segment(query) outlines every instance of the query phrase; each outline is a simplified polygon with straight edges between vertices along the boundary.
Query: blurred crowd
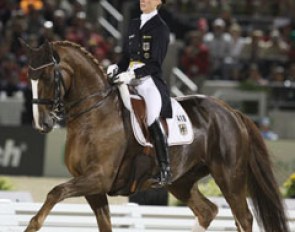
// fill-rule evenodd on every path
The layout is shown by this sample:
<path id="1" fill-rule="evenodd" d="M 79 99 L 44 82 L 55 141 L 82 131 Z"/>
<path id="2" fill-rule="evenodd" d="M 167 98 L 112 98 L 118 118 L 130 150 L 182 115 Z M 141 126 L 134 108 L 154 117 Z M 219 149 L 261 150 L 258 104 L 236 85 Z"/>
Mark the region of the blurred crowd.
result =
<path id="1" fill-rule="evenodd" d="M 295 15 L 294 8 L 295 10 L 295 5 L 294 1 L 290 0 L 279 0 L 281 1 L 273 0 L 219 0 L 200 0 L 196 1 L 192 0 L 168 0 L 168 3 L 172 5 L 176 11 L 180 11 L 185 13 L 189 13 L 196 14 L 194 13 L 212 14 L 219 15 L 221 10 L 230 11 L 234 12 L 234 14 L 255 16 L 253 15 L 260 15 L 264 16 L 268 15 L 273 16 L 279 16 L 294 17 Z"/>
<path id="2" fill-rule="evenodd" d="M 180 54 L 179 66 L 193 81 L 200 85 L 204 79 L 219 80 L 231 80 L 244 81 L 246 80 L 255 84 L 263 85 L 284 83 L 288 85 L 295 80 L 295 26 L 294 22 L 295 10 L 295 2 L 290 0 L 275 1 L 257 0 L 240 1 L 220 0 L 208 0 L 198 1 L 194 5 L 191 1 L 180 0 L 174 6 L 184 10 L 188 13 L 197 12 L 196 24 L 196 28 L 186 33 L 185 40 L 185 45 Z M 181 1 L 187 4 L 180 5 Z"/>
<path id="3" fill-rule="evenodd" d="M 198 24 L 198 29 L 187 33 L 186 43 L 183 50 L 181 51 L 179 65 L 190 78 L 196 81 L 206 78 L 216 80 L 242 80 L 249 79 L 254 82 L 262 85 L 273 82 L 295 81 L 295 31 L 292 27 L 291 21 L 287 20 L 279 27 L 275 27 L 273 23 L 266 32 L 258 28 L 246 32 L 236 19 L 231 24 L 227 25 L 225 20 L 221 17 L 214 20 L 211 26 L 212 30 L 209 30 L 209 26 L 208 21 L 204 18 L 199 19 Z"/>
<path id="4" fill-rule="evenodd" d="M 14 91 L 28 87 L 28 80 L 26 79 L 27 57 L 22 48 L 19 42 L 19 38 L 24 39 L 27 43 L 33 47 L 37 47 L 46 40 L 52 41 L 57 40 L 68 40 L 79 44 L 83 46 L 89 51 L 101 62 L 107 59 L 112 59 L 113 54 L 116 50 L 112 37 L 106 36 L 97 23 L 92 23 L 88 20 L 85 9 L 85 5 L 79 1 L 71 1 L 27 0 L 18 1 L 16 0 L 5 0 L 0 2 L 0 90 L 6 90 L 8 96 L 12 95 Z"/>
<path id="5" fill-rule="evenodd" d="M 290 0 L 245 0 L 241 1 L 225 0 L 167 0 L 167 4 L 160 12 L 172 31 L 184 44 L 179 53 L 178 65 L 188 77 L 201 86 L 205 79 L 218 80 L 248 80 L 254 83 L 264 85 L 274 82 L 289 83 L 295 80 L 295 28 L 293 20 L 295 16 L 295 2 Z M 0 6 L 0 91 L 4 89 L 9 97 L 17 90 L 25 90 L 29 88 L 28 81 L 26 77 L 27 70 L 27 58 L 18 40 L 20 37 L 33 47 L 37 47 L 46 40 L 52 41 L 57 40 L 68 40 L 80 44 L 93 54 L 104 66 L 114 62 L 118 59 L 121 49 L 117 41 L 100 26 L 97 19 L 97 8 L 100 0 L 59 0 L 55 1 L 45 0 L 1 0 Z M 139 0 L 110 0 L 109 2 L 120 12 L 126 11 L 126 5 L 137 5 Z M 137 6 L 137 10 L 133 15 L 139 14 Z"/>

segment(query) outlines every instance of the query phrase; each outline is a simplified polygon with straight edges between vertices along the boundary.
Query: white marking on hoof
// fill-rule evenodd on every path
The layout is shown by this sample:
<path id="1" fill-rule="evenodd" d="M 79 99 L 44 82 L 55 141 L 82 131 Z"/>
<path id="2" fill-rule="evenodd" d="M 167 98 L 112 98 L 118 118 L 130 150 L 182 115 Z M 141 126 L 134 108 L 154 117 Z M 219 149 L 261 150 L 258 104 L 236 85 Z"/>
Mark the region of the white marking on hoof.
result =
<path id="1" fill-rule="evenodd" d="M 198 218 L 196 218 L 196 222 L 193 227 L 192 232 L 204 232 L 207 230 L 199 224 L 199 222 Z"/>
<path id="2" fill-rule="evenodd" d="M 237 223 L 238 227 L 238 228 L 241 232 L 245 232 L 245 230 L 244 230 L 239 222 L 236 217 L 234 217 Z"/>

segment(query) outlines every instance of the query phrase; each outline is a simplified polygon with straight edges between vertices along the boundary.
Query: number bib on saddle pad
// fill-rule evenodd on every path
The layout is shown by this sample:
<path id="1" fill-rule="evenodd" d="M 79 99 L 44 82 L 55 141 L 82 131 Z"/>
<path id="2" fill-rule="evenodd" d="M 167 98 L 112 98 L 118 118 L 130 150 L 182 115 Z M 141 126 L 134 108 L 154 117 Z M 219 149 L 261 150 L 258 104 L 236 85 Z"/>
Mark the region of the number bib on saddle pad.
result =
<path id="1" fill-rule="evenodd" d="M 171 98 L 173 117 L 171 118 L 166 119 L 168 127 L 169 134 L 168 137 L 168 144 L 169 146 L 178 145 L 190 144 L 193 140 L 193 131 L 191 122 L 187 114 L 182 107 L 175 99 Z M 135 115 L 132 111 L 131 113 L 131 122 L 134 134 L 135 137 L 139 144 L 143 145 L 144 146 L 151 146 L 151 145 L 146 139 Z"/>

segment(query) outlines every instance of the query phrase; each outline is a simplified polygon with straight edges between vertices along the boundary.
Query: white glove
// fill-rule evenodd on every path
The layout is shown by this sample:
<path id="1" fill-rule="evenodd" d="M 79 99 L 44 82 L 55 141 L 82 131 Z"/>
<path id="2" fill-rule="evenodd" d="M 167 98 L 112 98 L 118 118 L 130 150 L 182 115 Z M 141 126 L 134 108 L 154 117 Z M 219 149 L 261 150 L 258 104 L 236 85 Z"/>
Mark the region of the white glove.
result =
<path id="1" fill-rule="evenodd" d="M 108 65 L 107 72 L 107 76 L 110 80 L 111 79 L 116 75 L 118 74 L 119 68 L 117 64 L 113 64 L 109 66 Z"/>
<path id="2" fill-rule="evenodd" d="M 113 79 L 113 83 L 122 84 L 128 84 L 132 81 L 131 80 L 135 79 L 135 74 L 132 72 L 123 72 L 121 73 L 115 77 Z"/>

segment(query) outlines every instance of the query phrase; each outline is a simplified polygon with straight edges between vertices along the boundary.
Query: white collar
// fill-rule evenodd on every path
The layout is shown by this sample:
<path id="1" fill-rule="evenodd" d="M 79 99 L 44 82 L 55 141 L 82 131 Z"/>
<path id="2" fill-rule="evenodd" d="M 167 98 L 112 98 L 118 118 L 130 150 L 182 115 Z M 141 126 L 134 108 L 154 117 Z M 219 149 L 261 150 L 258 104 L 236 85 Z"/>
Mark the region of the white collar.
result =
<path id="1" fill-rule="evenodd" d="M 155 10 L 151 12 L 146 14 L 145 13 L 141 14 L 140 18 L 141 20 L 141 27 L 148 21 L 153 17 L 159 13 L 157 12 L 159 11 Z"/>

